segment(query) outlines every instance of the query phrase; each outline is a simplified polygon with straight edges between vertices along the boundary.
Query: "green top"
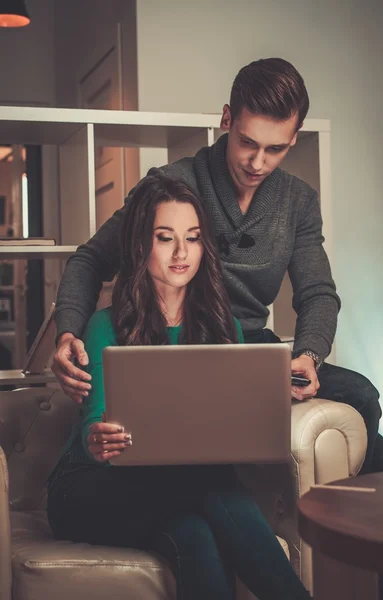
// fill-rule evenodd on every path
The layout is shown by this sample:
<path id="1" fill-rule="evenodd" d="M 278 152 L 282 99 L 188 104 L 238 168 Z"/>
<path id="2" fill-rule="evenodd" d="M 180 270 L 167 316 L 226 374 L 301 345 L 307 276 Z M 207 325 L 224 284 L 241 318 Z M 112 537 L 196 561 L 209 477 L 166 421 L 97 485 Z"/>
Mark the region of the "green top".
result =
<path id="1" fill-rule="evenodd" d="M 71 462 L 99 464 L 88 451 L 87 440 L 90 425 L 95 422 L 100 422 L 105 409 L 103 375 L 102 360 L 102 352 L 105 347 L 118 345 L 111 317 L 111 308 L 95 311 L 90 319 L 83 338 L 85 347 L 89 360 L 86 370 L 92 376 L 91 389 L 88 397 L 84 397 L 80 412 L 80 418 L 73 428 L 71 436 L 61 453 L 60 457 L 69 452 Z M 167 327 L 170 345 L 177 345 L 179 338 L 181 327 Z M 244 343 L 242 330 L 239 321 L 235 319 L 239 343 Z"/>

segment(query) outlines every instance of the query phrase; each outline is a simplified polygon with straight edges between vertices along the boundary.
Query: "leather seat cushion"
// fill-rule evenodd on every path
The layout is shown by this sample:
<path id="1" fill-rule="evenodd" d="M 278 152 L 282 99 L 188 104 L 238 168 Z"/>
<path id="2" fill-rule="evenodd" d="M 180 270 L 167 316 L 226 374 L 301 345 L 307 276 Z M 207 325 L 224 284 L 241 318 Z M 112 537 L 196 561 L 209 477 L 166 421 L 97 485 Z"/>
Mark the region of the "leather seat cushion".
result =
<path id="1" fill-rule="evenodd" d="M 91 545 L 84 543 L 74 543 L 67 541 L 56 541 L 52 535 L 45 511 L 21 512 L 11 511 L 12 537 L 13 600 L 40 600 L 54 593 L 54 600 L 71 600 L 71 596 L 78 597 L 78 590 L 82 590 L 83 596 L 96 600 L 106 600 L 109 596 L 115 600 L 169 600 L 175 598 L 175 589 L 174 580 L 170 570 L 162 560 L 151 554 L 133 549 Z M 287 542 L 278 538 L 285 552 L 289 556 Z"/>

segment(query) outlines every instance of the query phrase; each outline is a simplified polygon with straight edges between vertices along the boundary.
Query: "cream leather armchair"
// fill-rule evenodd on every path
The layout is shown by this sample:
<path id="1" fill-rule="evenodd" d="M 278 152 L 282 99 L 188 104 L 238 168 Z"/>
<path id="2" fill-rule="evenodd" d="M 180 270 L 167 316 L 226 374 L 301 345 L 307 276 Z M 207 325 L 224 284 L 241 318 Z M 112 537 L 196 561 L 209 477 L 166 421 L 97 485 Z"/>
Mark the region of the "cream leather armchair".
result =
<path id="1" fill-rule="evenodd" d="M 44 600 L 53 597 L 57 600 L 79 600 L 85 597 L 103 600 L 109 596 L 116 600 L 170 600 L 174 598 L 174 582 L 170 571 L 159 559 L 146 553 L 131 549 L 94 546 L 54 540 L 47 521 L 45 507 L 45 481 L 60 448 L 67 437 L 77 414 L 77 406 L 59 390 L 52 388 L 31 388 L 0 393 L 0 600 Z M 266 466 L 248 465 L 239 467 L 240 475 L 251 488 L 305 585 L 311 588 L 311 568 L 310 551 L 299 539 L 296 526 L 296 499 L 316 483 L 323 483 L 357 473 L 363 461 L 366 447 L 366 433 L 363 421 L 357 412 L 348 406 L 324 400 L 315 399 L 292 405 L 292 464 L 288 466 Z M 237 598 L 251 598 L 241 588 Z"/>

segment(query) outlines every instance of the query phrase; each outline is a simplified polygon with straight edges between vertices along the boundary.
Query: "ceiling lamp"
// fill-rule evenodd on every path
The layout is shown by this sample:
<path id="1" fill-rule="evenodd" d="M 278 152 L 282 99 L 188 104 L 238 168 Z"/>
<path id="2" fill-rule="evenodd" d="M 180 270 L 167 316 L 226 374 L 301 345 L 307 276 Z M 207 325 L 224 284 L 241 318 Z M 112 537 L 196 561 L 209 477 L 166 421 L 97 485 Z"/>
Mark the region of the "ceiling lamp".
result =
<path id="1" fill-rule="evenodd" d="M 28 13 L 25 5 L 24 0 L 0 0 L 0 27 L 20 27 L 28 25 L 30 22 L 30 17 Z"/>

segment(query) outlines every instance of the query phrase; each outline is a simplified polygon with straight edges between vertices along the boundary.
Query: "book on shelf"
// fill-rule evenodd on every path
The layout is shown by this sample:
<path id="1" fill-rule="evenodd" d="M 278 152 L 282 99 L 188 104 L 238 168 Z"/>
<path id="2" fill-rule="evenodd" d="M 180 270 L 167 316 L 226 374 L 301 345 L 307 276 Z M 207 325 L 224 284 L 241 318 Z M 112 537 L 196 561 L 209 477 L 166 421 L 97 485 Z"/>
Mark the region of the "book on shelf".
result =
<path id="1" fill-rule="evenodd" d="M 53 317 L 55 307 L 55 303 L 52 303 L 49 311 L 44 321 L 39 330 L 26 358 L 26 362 L 22 371 L 24 374 L 33 373 L 42 373 L 48 365 L 55 351 L 55 345 L 56 329 Z"/>
<path id="2" fill-rule="evenodd" d="M 56 241 L 52 238 L 37 237 L 21 238 L 23 237 L 18 238 L 12 237 L 0 237 L 0 246 L 52 246 L 56 245 Z"/>

